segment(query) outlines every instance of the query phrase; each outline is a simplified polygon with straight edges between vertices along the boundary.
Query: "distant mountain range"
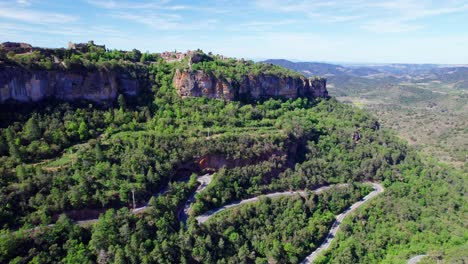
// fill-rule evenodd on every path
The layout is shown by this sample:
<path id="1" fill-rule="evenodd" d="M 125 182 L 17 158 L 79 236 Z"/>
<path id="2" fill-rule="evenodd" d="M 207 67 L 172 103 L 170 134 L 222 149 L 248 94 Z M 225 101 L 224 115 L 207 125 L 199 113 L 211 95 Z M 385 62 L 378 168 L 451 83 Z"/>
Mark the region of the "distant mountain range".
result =
<path id="1" fill-rule="evenodd" d="M 282 66 L 289 69 L 297 71 L 309 76 L 313 75 L 328 76 L 352 75 L 361 76 L 365 76 L 373 74 L 377 74 L 381 72 L 371 68 L 364 67 L 354 68 L 350 67 L 346 67 L 339 65 L 325 63 L 311 62 L 294 62 L 282 59 L 271 59 L 262 62 L 266 63 L 270 63 L 276 65 Z"/>
<path id="2" fill-rule="evenodd" d="M 430 64 L 398 64 L 360 65 L 351 65 L 345 66 L 334 64 L 311 62 L 294 62 L 282 59 L 270 59 L 262 62 L 281 66 L 301 73 L 307 76 L 323 76 L 328 78 L 330 84 L 338 89 L 347 87 L 343 86 L 355 85 L 359 84 L 364 88 L 370 86 L 379 86 L 403 82 L 419 82 L 417 83 L 439 81 L 445 84 L 449 84 L 458 89 L 468 89 L 468 66 L 464 65 L 459 66 Z"/>

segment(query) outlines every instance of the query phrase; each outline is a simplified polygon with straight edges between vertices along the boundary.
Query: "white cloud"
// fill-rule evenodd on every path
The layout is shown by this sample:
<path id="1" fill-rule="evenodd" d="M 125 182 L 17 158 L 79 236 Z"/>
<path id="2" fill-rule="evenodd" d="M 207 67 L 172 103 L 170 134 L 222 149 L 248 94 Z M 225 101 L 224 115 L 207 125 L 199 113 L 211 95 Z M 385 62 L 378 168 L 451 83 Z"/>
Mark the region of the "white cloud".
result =
<path id="1" fill-rule="evenodd" d="M 257 20 L 240 23 L 232 26 L 227 27 L 224 29 L 231 31 L 239 31 L 243 32 L 248 31 L 261 31 L 261 32 L 275 29 L 282 26 L 287 26 L 299 23 L 301 22 L 300 20 L 292 19 L 285 19 L 283 20 L 270 20 L 266 21 Z"/>
<path id="2" fill-rule="evenodd" d="M 132 22 L 142 24 L 156 30 L 196 30 L 200 29 L 206 30 L 211 28 L 218 22 L 214 19 L 211 19 L 193 22 L 186 21 L 182 16 L 175 14 L 150 13 L 138 14 L 126 12 L 118 12 L 110 15 L 117 19 L 121 19 L 128 20 Z"/>
<path id="3" fill-rule="evenodd" d="M 0 18 L 13 20 L 35 24 L 60 24 L 73 22 L 78 21 L 78 17 L 71 15 L 50 12 L 30 10 L 22 8 L 13 8 L 0 5 Z"/>
<path id="4" fill-rule="evenodd" d="M 28 34 L 33 33 L 39 33 L 47 35 L 72 37 L 83 38 L 87 39 L 92 36 L 113 37 L 122 35 L 122 33 L 115 29 L 109 27 L 103 26 L 94 26 L 86 28 L 74 26 L 61 25 L 57 25 L 50 27 L 32 27 L 15 23 L 0 23 L 0 29 L 3 38 L 10 38 L 10 40 L 15 40 L 10 36 L 15 36 Z"/>
<path id="5" fill-rule="evenodd" d="M 156 10 L 170 10 L 174 11 L 189 10 L 212 12 L 220 13 L 225 11 L 217 8 L 205 6 L 195 5 L 187 5 L 173 4 L 171 0 L 161 0 L 140 2 L 136 1 L 131 2 L 127 1 L 118 1 L 112 0 L 108 1 L 104 0 L 86 0 L 87 3 L 100 8 L 112 10 L 139 10 L 143 11 Z"/>
<path id="6" fill-rule="evenodd" d="M 169 0 L 143 1 L 137 1 L 133 2 L 112 0 L 108 1 L 98 0 L 85 0 L 89 4 L 106 10 L 104 14 L 114 19 L 125 20 L 144 25 L 155 30 L 195 30 L 199 29 L 202 30 L 212 29 L 217 23 L 217 19 L 213 18 L 205 19 L 190 19 L 191 16 L 182 15 L 183 11 L 205 12 L 216 13 L 221 13 L 225 11 L 212 6 L 190 5 L 184 5 L 176 4 Z"/>
<path id="7" fill-rule="evenodd" d="M 337 23 L 353 21 L 360 19 L 362 15 L 353 11 L 359 0 L 348 0 L 350 5 L 345 8 L 341 8 L 344 4 L 340 2 L 319 0 L 320 1 L 302 1 L 280 0 L 256 0 L 256 5 L 263 10 L 271 10 L 279 12 L 284 12 L 292 14 L 295 13 L 303 15 L 311 21 L 317 21 L 325 23 Z"/>
<path id="8" fill-rule="evenodd" d="M 300 12 L 302 13 L 321 8 L 328 7 L 335 7 L 341 4 L 334 1 L 325 1 L 321 0 L 317 1 L 305 1 L 283 0 L 256 0 L 255 3 L 257 6 L 263 9 L 267 9 L 280 11 L 287 12 Z"/>
<path id="9" fill-rule="evenodd" d="M 425 18 L 462 12 L 468 10 L 468 1 L 464 0 L 451 0 L 441 1 L 419 0 L 399 0 L 385 1 L 363 0 L 343 0 L 338 2 L 321 0 L 313 1 L 271 0 L 256 0 L 255 3 L 260 9 L 291 14 L 295 13 L 304 15 L 312 21 L 315 20 L 322 23 L 338 23 L 351 22 L 353 26 L 374 32 L 389 33 L 398 33 L 418 30 L 424 28 L 424 24 L 419 21 Z"/>
<path id="10" fill-rule="evenodd" d="M 422 28 L 422 27 L 423 26 L 406 23 L 403 21 L 393 20 L 377 20 L 373 21 L 370 21 L 366 24 L 362 25 L 362 28 L 377 33 L 401 33 L 414 31 L 418 30 Z"/>
<path id="11" fill-rule="evenodd" d="M 143 15 L 132 13 L 125 13 L 121 12 L 119 13 L 115 13 L 110 16 L 115 17 L 113 18 L 128 20 L 137 23 L 143 24 L 150 27 L 155 29 L 166 30 L 176 29 L 181 25 L 177 22 L 180 20 L 180 17 L 176 15 L 158 15 L 150 14 L 142 16 Z"/>
<path id="12" fill-rule="evenodd" d="M 21 5 L 22 6 L 28 6 L 32 4 L 32 0 L 16 0 L 17 4 Z"/>
<path id="13" fill-rule="evenodd" d="M 109 0 L 87 0 L 88 3 L 95 6 L 106 9 L 147 9 L 160 8 L 164 6 L 164 4 L 166 4 L 170 2 L 170 0 L 162 0 L 143 2 L 133 2 Z"/>

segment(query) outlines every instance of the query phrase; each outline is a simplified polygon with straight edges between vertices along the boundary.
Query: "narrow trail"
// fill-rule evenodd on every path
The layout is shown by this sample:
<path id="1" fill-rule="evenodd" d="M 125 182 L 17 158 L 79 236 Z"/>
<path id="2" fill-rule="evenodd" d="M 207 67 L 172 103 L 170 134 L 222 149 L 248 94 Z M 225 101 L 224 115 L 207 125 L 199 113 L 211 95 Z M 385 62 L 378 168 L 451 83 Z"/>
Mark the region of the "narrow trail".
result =
<path id="1" fill-rule="evenodd" d="M 414 256 L 408 260 L 407 264 L 415 264 L 419 263 L 422 259 L 428 256 L 429 255 L 422 254 L 424 255 L 418 255 Z"/>
<path id="2" fill-rule="evenodd" d="M 326 238 L 321 245 L 301 262 L 301 264 L 308 264 L 312 263 L 319 254 L 323 251 L 327 250 L 330 246 L 340 227 L 343 220 L 346 216 L 354 211 L 365 203 L 384 191 L 384 187 L 377 183 L 370 183 L 373 185 L 374 191 L 369 194 L 359 201 L 354 204 L 349 208 L 342 213 L 336 216 L 336 219 L 331 228 Z"/>
<path id="3" fill-rule="evenodd" d="M 214 210 L 209 211 L 203 214 L 196 217 L 199 224 L 201 224 L 205 222 L 209 219 L 214 215 L 220 212 L 233 207 L 240 206 L 240 205 L 257 201 L 262 197 L 274 198 L 284 196 L 293 196 L 297 194 L 303 196 L 308 193 L 305 191 L 288 191 L 284 192 L 279 192 L 267 194 L 247 199 L 240 201 L 234 202 Z M 341 187 L 348 185 L 346 184 L 337 184 L 339 185 L 324 186 L 309 192 L 312 192 L 318 194 L 331 188 L 336 186 Z"/>

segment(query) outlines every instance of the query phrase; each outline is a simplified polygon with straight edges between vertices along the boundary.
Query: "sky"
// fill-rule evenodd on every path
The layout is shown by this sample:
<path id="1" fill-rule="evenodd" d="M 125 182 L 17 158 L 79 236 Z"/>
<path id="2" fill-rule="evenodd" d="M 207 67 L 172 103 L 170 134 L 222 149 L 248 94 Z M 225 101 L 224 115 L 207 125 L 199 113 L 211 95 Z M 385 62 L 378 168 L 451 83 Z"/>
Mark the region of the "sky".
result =
<path id="1" fill-rule="evenodd" d="M 232 57 L 254 59 L 282 58 L 298 61 L 315 61 L 359 63 L 417 63 L 468 64 L 468 0 L 311 0 L 307 1 L 295 0 L 216 0 L 197 1 L 177 0 L 22 0 L 0 0 L 0 42 L 9 41 L 24 42 L 43 47 L 66 47 L 69 41 L 81 43 L 92 39 L 98 44 L 105 44 L 107 48 L 127 50 L 136 48 L 144 52 L 183 51 L 200 48 L 205 51 Z"/>

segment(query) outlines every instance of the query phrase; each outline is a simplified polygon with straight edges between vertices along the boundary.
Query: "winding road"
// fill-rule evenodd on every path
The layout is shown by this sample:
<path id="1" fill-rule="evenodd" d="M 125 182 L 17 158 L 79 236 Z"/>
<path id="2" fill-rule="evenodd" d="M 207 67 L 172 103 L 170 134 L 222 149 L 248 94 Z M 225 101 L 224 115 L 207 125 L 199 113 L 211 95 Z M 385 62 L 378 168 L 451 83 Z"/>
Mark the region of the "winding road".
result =
<path id="1" fill-rule="evenodd" d="M 416 264 L 420 262 L 423 258 L 427 257 L 427 255 L 417 255 L 413 257 L 408 260 L 407 264 Z"/>
<path id="2" fill-rule="evenodd" d="M 183 213 L 184 211 L 183 217 L 187 217 L 188 211 L 190 207 L 191 203 L 195 202 L 195 194 L 200 192 L 204 190 L 208 185 L 211 182 L 213 174 L 204 174 L 206 175 L 198 176 L 197 180 L 200 184 L 193 195 L 188 199 L 184 207 Z M 98 221 L 98 218 L 93 218 L 89 219 L 81 220 L 74 222 L 81 226 L 90 225 Z M 149 208 L 148 201 L 142 206 L 131 210 L 131 214 L 135 214 L 143 212 Z M 166 194 L 169 191 L 167 186 L 162 190 L 153 196 L 156 197 Z M 39 226 L 28 230 L 31 231 L 36 231 L 44 226 Z M 46 226 L 51 228 L 55 224 L 50 224 Z M 179 214 L 180 216 L 180 211 Z"/>
<path id="3" fill-rule="evenodd" d="M 365 203 L 384 191 L 384 187 L 378 183 L 367 182 L 373 185 L 373 191 L 340 214 L 336 216 L 336 219 L 331 228 L 326 238 L 321 245 L 301 262 L 301 264 L 307 264 L 312 263 L 321 252 L 327 250 L 330 246 L 339 229 L 342 222 L 345 217 L 354 211 Z M 263 195 L 243 200 L 229 204 L 215 210 L 210 211 L 196 217 L 199 224 L 203 224 L 214 215 L 230 208 L 257 201 L 262 197 L 274 198 L 284 196 L 293 196 L 297 194 L 303 196 L 310 192 L 318 194 L 330 189 L 333 187 L 342 187 L 348 184 L 338 184 L 336 185 L 323 186 L 312 191 L 297 191 L 277 192 Z M 183 207 L 179 210 L 178 215 L 180 221 L 186 222 L 191 206 L 195 200 L 195 195 L 205 190 L 212 180 L 213 174 L 206 174 L 197 178 L 197 180 L 200 184 L 195 191 L 186 202 Z M 408 262 L 408 264 L 416 264 L 423 258 L 427 255 L 419 255 L 411 258 Z M 89 220 L 77 221 L 77 224 L 82 225 L 88 225 L 97 221 L 99 219 L 87 219 Z M 146 204 L 143 206 L 132 210 L 132 213 L 138 213 L 143 211 L 150 206 Z M 166 188 L 154 196 L 164 195 L 168 190 Z M 35 230 L 40 227 L 36 227 L 31 230 Z M 49 227 L 54 226 L 51 223 Z"/>
<path id="4" fill-rule="evenodd" d="M 372 184 L 374 190 L 366 196 L 357 202 L 340 214 L 336 216 L 336 219 L 331 228 L 326 238 L 321 245 L 301 262 L 301 264 L 311 264 L 319 254 L 329 248 L 341 225 L 341 224 L 345 217 L 370 200 L 384 191 L 384 187 L 380 183 L 366 182 Z M 273 198 L 282 196 L 305 195 L 307 191 L 290 191 L 286 192 L 279 192 L 267 194 L 243 200 L 226 205 L 222 207 L 205 213 L 196 217 L 199 224 L 205 223 L 207 221 L 214 215 L 230 208 L 257 201 L 262 197 L 266 197 Z M 348 184 L 337 184 L 339 185 L 325 186 L 321 187 L 312 191 L 317 194 L 330 189 L 335 186 L 345 186 Z M 187 212 L 190 207 L 191 202 L 187 201 L 186 205 L 187 211 L 184 208 L 184 212 Z M 410 262 L 414 264 L 418 262 Z"/>
<path id="5" fill-rule="evenodd" d="M 209 211 L 203 214 L 196 217 L 197 221 L 201 224 L 205 222 L 214 215 L 220 212 L 233 207 L 240 206 L 240 205 L 257 201 L 261 198 L 259 197 L 265 197 L 272 198 L 284 196 L 292 196 L 298 194 L 302 196 L 306 195 L 308 193 L 305 191 L 289 191 L 285 192 L 279 192 L 267 194 L 247 199 L 240 201 L 234 202 L 214 210 Z M 325 186 L 324 186 L 309 192 L 313 192 L 317 194 L 318 194 L 331 188 L 335 186 L 342 187 L 348 185 L 346 184 L 337 184 L 339 185 Z"/>
<path id="6" fill-rule="evenodd" d="M 355 203 L 349 208 L 342 213 L 336 216 L 336 219 L 331 228 L 326 238 L 322 244 L 313 252 L 302 261 L 301 264 L 306 264 L 312 263 L 319 254 L 329 248 L 330 245 L 337 233 L 344 218 L 349 214 L 354 211 L 368 201 L 384 191 L 383 186 L 377 183 L 370 183 L 373 185 L 374 191 L 370 193 L 359 201 Z"/>
<path id="7" fill-rule="evenodd" d="M 178 213 L 178 217 L 179 221 L 183 221 L 185 224 L 188 217 L 188 216 L 192 203 L 195 202 L 195 195 L 199 193 L 205 189 L 209 184 L 212 180 L 213 174 L 205 174 L 205 175 L 198 177 L 197 180 L 200 184 L 197 188 L 196 190 L 189 198 L 186 202 L 184 206 Z"/>
<path id="8" fill-rule="evenodd" d="M 199 176 L 196 181 L 200 183 L 196 190 L 187 201 L 183 209 L 179 214 L 179 219 L 184 221 L 184 224 L 188 216 L 188 212 L 191 205 L 195 200 L 195 195 L 200 192 L 204 190 L 209 184 L 212 180 L 213 174 L 204 174 L 206 175 Z M 134 214 L 139 213 L 145 211 L 149 206 L 147 201 L 145 205 L 134 209 L 130 212 Z M 86 225 L 91 224 L 97 221 L 99 219 L 95 218 L 97 219 L 91 219 L 87 220 L 77 221 L 77 224 L 82 225 Z M 169 191 L 167 185 L 163 190 L 153 196 L 156 197 L 166 194 Z M 181 212 L 183 212 L 181 217 Z"/>

